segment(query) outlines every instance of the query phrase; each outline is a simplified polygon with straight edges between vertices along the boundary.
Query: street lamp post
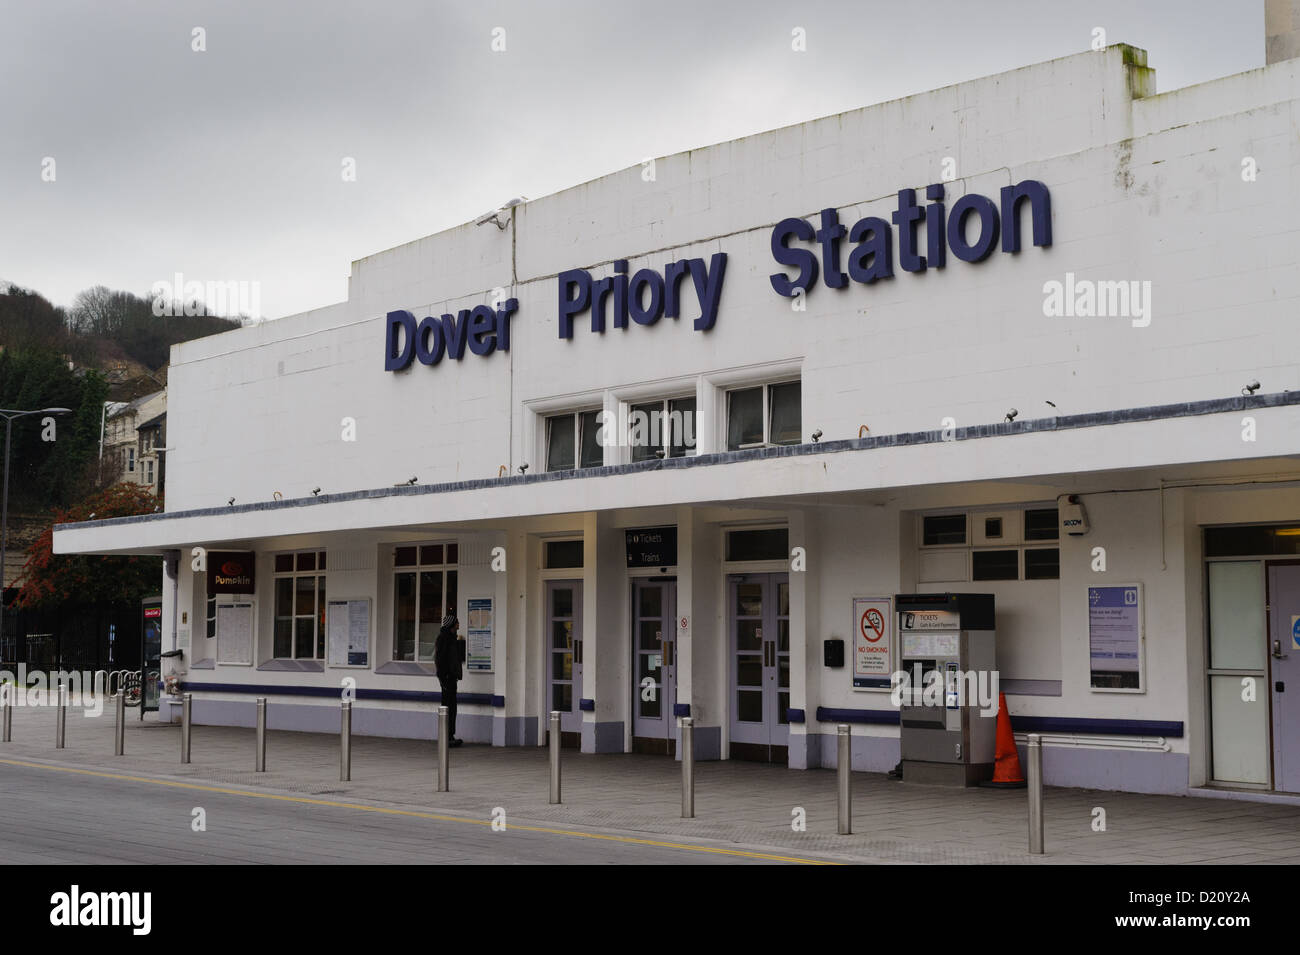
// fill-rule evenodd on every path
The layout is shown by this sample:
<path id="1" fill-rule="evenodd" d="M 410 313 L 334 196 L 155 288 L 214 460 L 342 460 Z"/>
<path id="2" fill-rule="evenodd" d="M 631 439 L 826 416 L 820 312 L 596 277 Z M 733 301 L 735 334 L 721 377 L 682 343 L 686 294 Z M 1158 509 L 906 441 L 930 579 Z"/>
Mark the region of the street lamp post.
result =
<path id="1" fill-rule="evenodd" d="M 3 646 L 3 638 L 5 603 L 5 579 L 4 570 L 7 548 L 7 508 L 12 424 L 15 419 L 26 416 L 39 414 L 48 415 L 71 413 L 71 409 L 61 408 L 48 408 L 39 410 L 27 411 L 8 409 L 0 409 L 0 416 L 4 416 L 6 424 L 2 503 L 0 503 L 0 646 Z"/>

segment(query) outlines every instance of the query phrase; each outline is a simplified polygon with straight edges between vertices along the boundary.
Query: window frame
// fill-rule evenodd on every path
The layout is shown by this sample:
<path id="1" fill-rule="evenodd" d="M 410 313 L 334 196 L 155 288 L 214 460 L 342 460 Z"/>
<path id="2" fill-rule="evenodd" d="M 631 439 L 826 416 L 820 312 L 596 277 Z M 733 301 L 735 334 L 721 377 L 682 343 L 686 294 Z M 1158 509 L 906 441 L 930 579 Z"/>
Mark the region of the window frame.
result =
<path id="1" fill-rule="evenodd" d="M 794 446 L 804 443 L 802 429 L 802 376 L 747 383 L 739 383 L 734 386 L 726 388 L 723 412 L 723 442 L 726 451 L 741 451 L 761 448 Z M 735 393 L 751 391 L 756 389 L 761 390 L 762 400 L 762 423 L 763 435 L 761 443 L 748 443 L 732 446 L 730 442 L 732 398 Z M 772 441 L 772 423 L 773 403 L 771 397 L 773 388 L 797 383 L 800 387 L 799 416 L 799 441 L 777 444 Z"/>
<path id="2" fill-rule="evenodd" d="M 432 648 L 427 659 L 420 659 L 421 576 L 427 573 L 441 573 L 440 591 L 443 608 L 437 616 L 438 627 L 448 612 L 448 582 L 450 574 L 456 574 L 455 612 L 459 618 L 460 586 L 459 541 L 453 538 L 393 544 L 393 558 L 390 593 L 392 598 L 391 637 L 388 656 L 391 663 L 434 664 Z M 410 659 L 398 656 L 399 639 L 398 616 L 400 605 L 397 589 L 399 576 L 410 573 L 414 578 L 413 639 Z M 440 547 L 443 559 L 441 563 L 423 562 L 421 555 L 425 547 Z M 409 547 L 415 549 L 415 563 L 398 565 L 397 560 L 398 550 Z M 456 561 L 448 561 L 449 548 L 456 548 Z"/>
<path id="3" fill-rule="evenodd" d="M 597 447 L 601 449 L 602 457 L 600 464 L 582 464 L 583 440 L 582 420 L 585 416 L 594 414 L 597 433 L 602 425 L 600 418 L 603 408 L 583 408 L 572 411 L 562 411 L 552 414 L 541 414 L 543 424 L 542 433 L 545 460 L 543 469 L 544 473 L 585 470 L 604 465 L 603 451 L 604 446 L 597 441 Z M 568 417 L 572 422 L 574 456 L 572 465 L 568 467 L 553 468 L 551 458 L 551 430 L 553 423 Z"/>
<path id="4" fill-rule="evenodd" d="M 322 548 L 279 552 L 272 555 L 272 612 L 271 659 L 278 660 L 310 661 L 324 663 L 328 647 L 324 645 L 325 615 L 328 597 L 326 550 Z M 297 613 L 298 578 L 310 578 L 314 580 L 313 593 L 314 612 L 310 615 Z M 313 619 L 312 656 L 297 656 L 297 622 L 301 619 Z M 276 631 L 281 620 L 290 620 L 289 644 L 290 654 L 283 657 L 277 653 L 276 640 Z M 279 580 L 291 580 L 290 590 L 291 614 L 281 614 Z M 314 553 L 316 566 L 310 570 L 297 570 L 299 556 Z M 275 571 L 277 559 L 287 555 L 293 555 L 294 569 L 290 571 Z"/>
<path id="5" fill-rule="evenodd" d="M 1014 539 L 1004 542 L 986 538 L 986 543 L 975 543 L 981 535 L 976 535 L 977 522 L 989 517 L 1003 517 L 1003 535 L 1007 535 L 1005 517 L 1012 511 L 1018 511 L 1022 529 L 1027 518 L 1023 516 L 1031 511 L 1045 511 L 1054 509 L 1038 504 L 1003 505 L 995 509 L 983 507 L 960 509 L 948 509 L 916 513 L 915 545 L 917 553 L 936 551 L 961 551 L 967 554 L 965 583 L 995 583 L 1060 581 L 1060 539 Z M 985 552 L 1013 551 L 1017 551 L 1017 576 L 1013 578 L 975 578 L 975 554 Z M 954 517 L 965 517 L 965 540 L 961 543 L 925 543 L 925 522 L 927 518 Z M 1053 550 L 1057 552 L 1057 573 L 1055 577 L 1027 576 L 1026 552 Z"/>
<path id="6" fill-rule="evenodd" d="M 657 459 L 656 450 L 664 450 L 664 457 L 691 457 L 698 454 L 699 436 L 699 398 L 695 391 L 665 396 L 640 399 L 631 399 L 623 401 L 625 421 L 623 439 L 628 448 L 628 462 L 641 463 Z M 631 440 L 633 426 L 632 415 L 639 407 L 658 405 L 659 421 L 658 442 L 648 446 L 649 456 L 638 458 L 638 445 L 634 445 Z M 670 424 L 671 406 L 676 402 L 692 401 L 695 407 L 692 413 L 692 427 L 688 430 L 683 427 L 683 438 L 691 437 L 691 445 L 682 444 L 683 454 L 672 454 L 673 446 L 666 443 L 664 431 L 668 428 L 668 437 L 672 436 Z M 650 424 L 653 433 L 654 420 L 652 416 Z"/>

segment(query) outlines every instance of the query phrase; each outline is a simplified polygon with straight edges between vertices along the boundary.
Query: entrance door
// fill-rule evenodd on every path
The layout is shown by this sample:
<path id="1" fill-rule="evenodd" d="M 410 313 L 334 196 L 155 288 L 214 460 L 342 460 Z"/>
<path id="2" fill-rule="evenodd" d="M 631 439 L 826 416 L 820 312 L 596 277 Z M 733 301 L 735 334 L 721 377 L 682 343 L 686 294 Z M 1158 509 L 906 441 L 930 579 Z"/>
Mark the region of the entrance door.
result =
<path id="1" fill-rule="evenodd" d="M 731 758 L 782 763 L 788 762 L 790 662 L 788 573 L 739 575 L 729 578 L 730 686 Z"/>
<path id="2" fill-rule="evenodd" d="M 1274 774 L 1274 788 L 1285 792 L 1300 793 L 1300 563 L 1275 563 L 1268 566 L 1269 644 L 1271 673 L 1272 731 Z"/>
<path id="3" fill-rule="evenodd" d="M 556 709 L 561 712 L 561 743 L 563 747 L 580 748 L 582 715 L 579 706 L 582 695 L 582 662 L 583 658 L 582 621 L 582 580 L 555 580 L 546 583 L 546 603 L 547 677 L 548 683 L 547 714 Z M 544 722 L 543 733 L 547 732 Z"/>
<path id="4" fill-rule="evenodd" d="M 676 613 L 676 579 L 636 579 L 633 584 L 633 643 L 635 684 L 633 705 L 634 719 L 632 748 L 634 752 L 675 755 L 677 731 L 673 710 L 676 699 L 676 682 L 677 646 L 675 625 Z"/>

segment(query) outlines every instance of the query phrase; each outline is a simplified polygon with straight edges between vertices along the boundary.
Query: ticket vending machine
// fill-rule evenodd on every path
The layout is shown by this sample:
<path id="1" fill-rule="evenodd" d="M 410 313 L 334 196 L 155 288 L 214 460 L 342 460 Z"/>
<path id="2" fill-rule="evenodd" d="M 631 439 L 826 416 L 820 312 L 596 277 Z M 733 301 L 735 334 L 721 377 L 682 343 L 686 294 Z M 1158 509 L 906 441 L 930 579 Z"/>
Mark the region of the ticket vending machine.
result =
<path id="1" fill-rule="evenodd" d="M 975 785 L 992 777 L 995 751 L 997 699 L 991 700 L 992 715 L 981 715 L 989 700 L 980 701 L 982 687 L 987 698 L 996 664 L 994 598 L 991 594 L 903 594 L 895 597 L 902 668 L 910 679 L 900 699 L 900 737 L 903 781 L 961 787 Z"/>

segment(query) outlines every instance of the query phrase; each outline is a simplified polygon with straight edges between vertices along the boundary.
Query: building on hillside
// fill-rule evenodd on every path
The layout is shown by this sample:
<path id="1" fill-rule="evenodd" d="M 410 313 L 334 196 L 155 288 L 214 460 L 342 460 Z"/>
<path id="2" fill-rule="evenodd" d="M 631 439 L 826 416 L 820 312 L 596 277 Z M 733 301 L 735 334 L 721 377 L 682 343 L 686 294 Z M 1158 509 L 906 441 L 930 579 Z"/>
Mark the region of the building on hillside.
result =
<path id="1" fill-rule="evenodd" d="M 1292 59 L 1158 96 L 1144 51 L 1120 44 L 656 160 L 652 182 L 628 169 L 354 262 L 347 302 L 173 347 L 170 472 L 164 513 L 57 527 L 57 552 L 167 554 L 163 636 L 201 722 L 247 725 L 255 696 L 268 696 L 271 727 L 337 732 L 340 680 L 356 680 L 355 733 L 429 738 L 434 733 L 432 642 L 445 612 L 456 612 L 468 642 L 459 735 L 493 746 L 542 744 L 550 711 L 560 711 L 565 739 L 588 752 L 675 752 L 682 717 L 693 718 L 698 759 L 767 759 L 796 768 L 834 765 L 837 723 L 853 725 L 852 766 L 882 773 L 900 761 L 900 713 L 889 680 L 927 641 L 893 602 L 899 594 L 992 594 L 997 672 L 1017 734 L 1042 733 L 1048 784 L 1253 798 L 1300 792 L 1300 294 L 1299 61 Z"/>
<path id="2" fill-rule="evenodd" d="M 147 421 L 153 421 L 166 411 L 168 393 L 163 389 L 126 402 L 108 402 L 105 406 L 100 467 L 101 479 L 108 483 L 127 481 L 152 485 L 155 481 L 147 479 L 142 460 L 142 445 L 139 425 Z"/>
<path id="3" fill-rule="evenodd" d="M 137 429 L 139 437 L 138 458 L 140 470 L 140 483 L 148 487 L 156 496 L 163 493 L 165 476 L 166 430 L 166 411 L 140 424 Z"/>

